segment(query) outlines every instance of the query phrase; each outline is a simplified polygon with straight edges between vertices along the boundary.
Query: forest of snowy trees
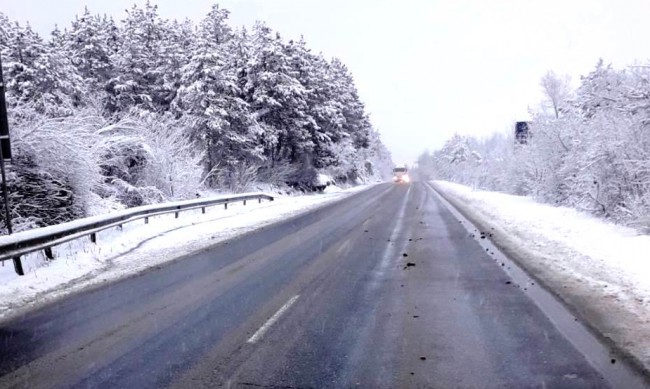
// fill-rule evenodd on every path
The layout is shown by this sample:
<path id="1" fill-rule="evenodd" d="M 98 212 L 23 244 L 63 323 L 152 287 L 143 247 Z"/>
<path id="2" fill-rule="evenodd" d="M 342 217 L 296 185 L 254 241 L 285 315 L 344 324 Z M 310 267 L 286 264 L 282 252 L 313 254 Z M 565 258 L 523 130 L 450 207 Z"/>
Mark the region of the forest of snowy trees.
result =
<path id="1" fill-rule="evenodd" d="M 530 136 L 524 145 L 514 141 L 514 131 L 509 135 L 498 134 L 485 139 L 457 135 L 447 141 L 443 148 L 432 153 L 423 153 L 418 160 L 421 171 L 435 178 L 457 182 L 477 188 L 531 196 L 543 202 L 571 207 L 630 225 L 641 224 L 650 225 L 650 66 L 633 66 L 621 71 L 605 65 L 601 61 L 591 73 L 583 77 L 577 90 L 572 91 L 567 80 L 550 73 L 542 79 L 541 86 L 547 98 L 545 106 L 533 113 Z"/>
<path id="2" fill-rule="evenodd" d="M 356 182 L 379 178 L 391 173 L 391 156 L 372 125 L 357 92 L 352 75 L 341 61 L 312 53 L 303 40 L 287 40 L 260 21 L 251 29 L 230 27 L 227 10 L 215 5 L 201 22 L 162 20 L 154 4 L 130 8 L 121 21 L 86 11 L 66 26 L 57 27 L 48 38 L 41 37 L 28 26 L 12 22 L 0 12 L 0 43 L 14 159 L 9 171 L 9 195 L 17 231 L 56 223 L 118 207 L 127 207 L 173 199 L 192 198 L 202 189 L 232 192 L 250 190 L 255 183 L 302 189 L 311 188 L 318 174 L 325 174 L 341 182 Z"/>

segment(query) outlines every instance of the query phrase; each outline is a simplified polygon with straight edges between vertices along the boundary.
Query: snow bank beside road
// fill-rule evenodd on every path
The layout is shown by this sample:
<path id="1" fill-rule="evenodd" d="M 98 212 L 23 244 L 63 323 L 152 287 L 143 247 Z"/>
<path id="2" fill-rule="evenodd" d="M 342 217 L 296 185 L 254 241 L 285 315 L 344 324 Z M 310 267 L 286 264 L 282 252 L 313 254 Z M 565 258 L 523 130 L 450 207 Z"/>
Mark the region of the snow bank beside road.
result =
<path id="1" fill-rule="evenodd" d="M 483 231 L 494 231 L 491 239 L 509 256 L 542 282 L 564 301 L 594 329 L 615 345 L 630 354 L 650 371 L 650 236 L 638 234 L 635 230 L 611 224 L 568 208 L 539 204 L 528 198 L 493 192 L 474 191 L 464 186 L 436 180 L 434 185 L 445 197 Z"/>
<path id="2" fill-rule="evenodd" d="M 5 261 L 0 267 L 0 320 L 47 301 L 93 285 L 122 278 L 175 259 L 233 237 L 343 198 L 368 187 L 356 187 L 340 192 L 316 195 L 278 197 L 272 202 L 250 202 L 245 206 L 241 203 L 231 203 L 226 211 L 222 206 L 208 207 L 204 216 L 199 209 L 180 213 L 179 219 L 175 219 L 173 214 L 151 217 L 149 224 L 139 221 L 125 224 L 121 232 L 117 227 L 97 233 L 97 244 L 91 243 L 87 237 L 68 242 L 53 248 L 56 260 L 46 261 L 42 252 L 30 254 L 22 258 L 26 276 L 15 275 L 11 261 Z"/>

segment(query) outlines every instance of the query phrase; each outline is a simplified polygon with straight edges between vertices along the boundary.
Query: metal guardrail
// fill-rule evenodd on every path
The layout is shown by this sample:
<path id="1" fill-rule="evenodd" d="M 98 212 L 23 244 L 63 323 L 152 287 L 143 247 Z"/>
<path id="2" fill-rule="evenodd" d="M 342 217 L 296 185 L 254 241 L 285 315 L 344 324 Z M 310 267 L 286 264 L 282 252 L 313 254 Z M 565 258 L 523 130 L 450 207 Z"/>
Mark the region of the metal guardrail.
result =
<path id="1" fill-rule="evenodd" d="M 149 222 L 150 217 L 173 213 L 177 219 L 181 211 L 187 211 L 201 208 L 204 214 L 207 207 L 219 205 L 223 205 L 227 209 L 229 203 L 242 202 L 245 206 L 247 201 L 256 200 L 260 203 L 264 200 L 274 201 L 274 197 L 263 193 L 247 194 L 228 197 L 222 197 L 210 199 L 200 199 L 137 207 L 110 214 L 79 219 L 57 225 L 30 230 L 11 235 L 0 237 L 0 262 L 12 259 L 17 274 L 24 275 L 20 257 L 33 252 L 44 250 L 45 256 L 49 259 L 55 259 L 51 247 L 89 235 L 91 242 L 96 243 L 96 233 L 109 228 L 118 226 L 141 219 L 145 219 L 145 225 Z"/>

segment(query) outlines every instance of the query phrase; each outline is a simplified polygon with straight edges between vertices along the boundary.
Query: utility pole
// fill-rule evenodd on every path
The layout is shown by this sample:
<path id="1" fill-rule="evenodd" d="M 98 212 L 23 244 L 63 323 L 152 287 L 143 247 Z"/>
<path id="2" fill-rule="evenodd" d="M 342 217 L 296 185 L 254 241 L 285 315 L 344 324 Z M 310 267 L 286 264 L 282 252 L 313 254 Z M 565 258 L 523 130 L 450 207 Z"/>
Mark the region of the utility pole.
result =
<path id="1" fill-rule="evenodd" d="M 5 212 L 5 218 L 7 229 L 9 234 L 13 233 L 11 218 L 11 214 L 7 187 L 6 182 L 5 160 L 10 161 L 12 156 L 11 151 L 7 113 L 5 95 L 5 85 L 2 70 L 2 60 L 0 55 L 0 169 L 2 181 L 2 188 Z M 18 257 L 13 259 L 14 266 L 15 270 L 18 275 L 24 275 L 22 264 L 20 257 Z"/>

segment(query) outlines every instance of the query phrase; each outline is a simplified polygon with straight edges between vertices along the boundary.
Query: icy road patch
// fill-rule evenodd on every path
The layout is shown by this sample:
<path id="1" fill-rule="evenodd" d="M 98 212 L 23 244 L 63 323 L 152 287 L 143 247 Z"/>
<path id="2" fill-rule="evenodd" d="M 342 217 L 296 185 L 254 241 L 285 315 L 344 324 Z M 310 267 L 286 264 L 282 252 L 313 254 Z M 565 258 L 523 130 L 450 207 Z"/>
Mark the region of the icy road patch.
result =
<path id="1" fill-rule="evenodd" d="M 0 319 L 6 319 L 48 301 L 85 288 L 129 276 L 245 233 L 343 198 L 369 187 L 362 186 L 338 191 L 329 190 L 324 194 L 278 197 L 272 202 L 265 201 L 260 204 L 250 200 L 245 207 L 241 202 L 229 204 L 226 211 L 223 206 L 208 207 L 204 216 L 199 209 L 180 213 L 179 219 L 175 219 L 173 213 L 150 218 L 149 225 L 142 220 L 125 224 L 122 230 L 113 228 L 97 233 L 97 244 L 91 243 L 87 237 L 68 242 L 53 248 L 55 260 L 47 261 L 42 252 L 34 253 L 23 257 L 25 276 L 16 276 L 11 261 L 5 261 L 0 267 Z"/>

